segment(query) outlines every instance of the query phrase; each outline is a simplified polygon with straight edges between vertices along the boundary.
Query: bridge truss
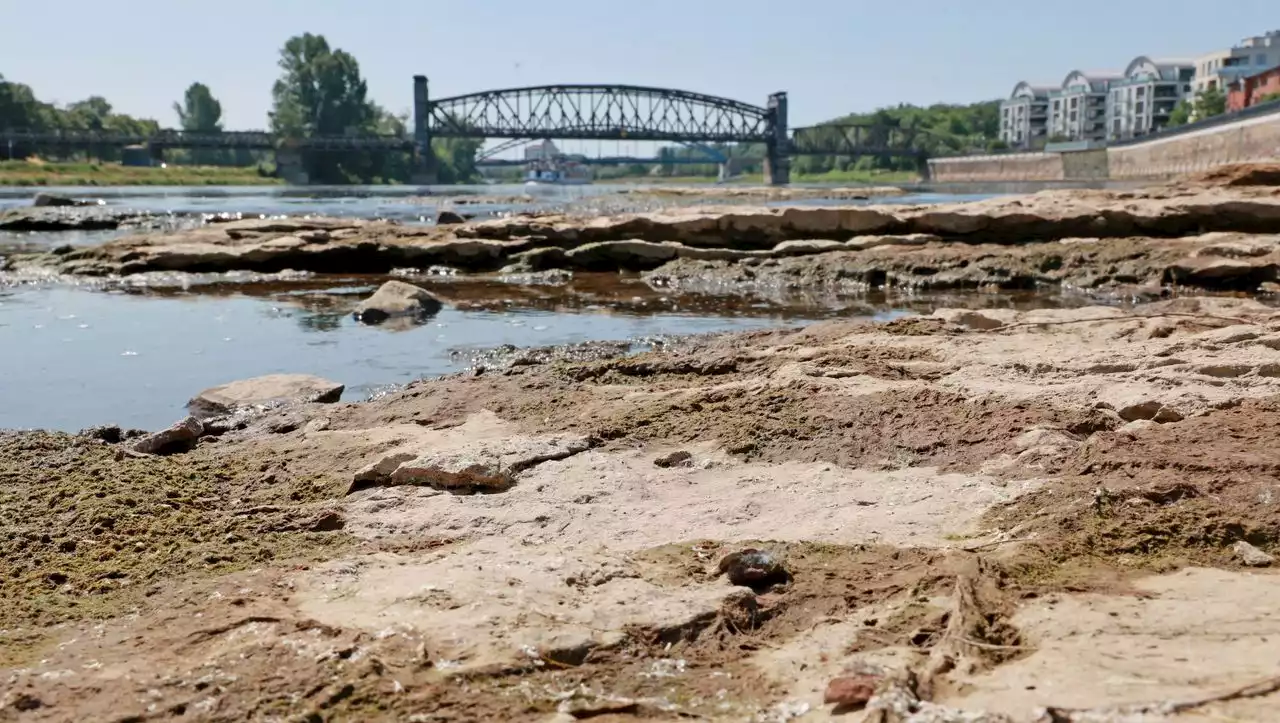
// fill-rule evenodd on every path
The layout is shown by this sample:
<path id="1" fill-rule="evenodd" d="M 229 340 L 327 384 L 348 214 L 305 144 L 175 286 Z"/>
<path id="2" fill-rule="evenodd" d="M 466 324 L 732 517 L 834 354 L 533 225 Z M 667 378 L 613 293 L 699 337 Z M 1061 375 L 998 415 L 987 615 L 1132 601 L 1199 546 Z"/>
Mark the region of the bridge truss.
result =
<path id="1" fill-rule="evenodd" d="M 426 133 L 431 137 L 538 139 L 625 140 L 671 142 L 769 142 L 775 125 L 771 110 L 720 97 L 670 89 L 613 85 L 556 85 L 488 91 L 427 102 Z"/>
<path id="2" fill-rule="evenodd" d="M 899 127 L 868 122 L 864 123 L 836 123 L 793 129 L 787 151 L 793 156 L 812 155 L 841 156 L 878 156 L 922 158 L 927 154 L 915 145 L 922 133 L 913 127 Z"/>

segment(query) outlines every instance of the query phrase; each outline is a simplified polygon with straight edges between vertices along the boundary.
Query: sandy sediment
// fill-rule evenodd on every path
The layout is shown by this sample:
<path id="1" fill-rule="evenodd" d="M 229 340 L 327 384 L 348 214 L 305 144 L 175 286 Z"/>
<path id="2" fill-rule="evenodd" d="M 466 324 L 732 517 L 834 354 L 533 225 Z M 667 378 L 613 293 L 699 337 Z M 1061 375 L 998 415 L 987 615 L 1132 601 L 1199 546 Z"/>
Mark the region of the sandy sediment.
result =
<path id="1" fill-rule="evenodd" d="M 687 339 L 635 357 L 598 345 L 583 353 L 535 351 L 363 403 L 289 405 L 219 425 L 190 452 L 160 457 L 128 452 L 129 432 L 98 430 L 78 436 L 12 432 L 0 436 L 0 681 L 0 718 L 16 720 L 155 719 L 492 720 L 826 720 L 828 685 L 850 703 L 865 689 L 882 720 L 1125 720 L 1121 706 L 1154 706 L 1147 720 L 1182 720 L 1161 703 L 1211 698 L 1277 674 L 1266 621 L 1280 613 L 1280 579 L 1261 566 L 1279 545 L 1280 311 L 1242 299 L 1181 299 L 1120 309 L 942 311 L 880 324 L 835 320 L 797 329 Z M 1231 699 L 1192 706 L 1197 716 L 1264 722 L 1280 700 L 1266 685 Z M 765 577 L 755 587 L 729 582 L 720 561 L 748 549 Z M 1092 710 L 1039 719 L 1041 707 Z"/>

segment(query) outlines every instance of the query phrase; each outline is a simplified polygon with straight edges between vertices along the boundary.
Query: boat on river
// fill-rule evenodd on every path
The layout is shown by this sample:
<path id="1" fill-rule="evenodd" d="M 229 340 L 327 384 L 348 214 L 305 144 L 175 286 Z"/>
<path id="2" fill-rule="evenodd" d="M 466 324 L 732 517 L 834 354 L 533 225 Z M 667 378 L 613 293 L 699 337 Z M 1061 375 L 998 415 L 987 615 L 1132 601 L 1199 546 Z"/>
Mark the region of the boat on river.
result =
<path id="1" fill-rule="evenodd" d="M 526 172 L 526 186 L 551 185 L 582 185 L 592 183 L 593 175 L 589 167 L 577 161 L 561 158 L 548 160 L 536 160 L 530 163 Z"/>

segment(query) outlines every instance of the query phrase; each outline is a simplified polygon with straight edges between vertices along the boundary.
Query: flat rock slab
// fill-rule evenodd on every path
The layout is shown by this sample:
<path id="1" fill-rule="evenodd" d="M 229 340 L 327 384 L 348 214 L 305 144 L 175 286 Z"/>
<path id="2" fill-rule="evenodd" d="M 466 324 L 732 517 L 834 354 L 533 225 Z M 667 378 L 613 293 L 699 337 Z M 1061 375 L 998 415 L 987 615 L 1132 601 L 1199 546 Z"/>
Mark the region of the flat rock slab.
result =
<path id="1" fill-rule="evenodd" d="M 316 376 L 301 374 L 276 374 L 236 381 L 205 390 L 188 402 L 188 408 L 196 417 L 209 417 L 232 412 L 239 409 L 289 403 L 333 403 L 338 401 L 345 388 L 343 384 Z"/>
<path id="2" fill-rule="evenodd" d="M 590 445 L 585 436 L 563 435 L 535 437 L 516 433 L 490 412 L 483 412 L 472 417 L 461 426 L 423 435 L 382 455 L 355 474 L 350 492 L 373 487 L 418 486 L 453 492 L 502 492 L 512 487 L 518 474 L 544 462 L 564 459 L 587 450 Z"/>
<path id="3" fill-rule="evenodd" d="M 489 538 L 439 553 L 411 556 L 385 555 L 334 561 L 298 575 L 294 580 L 298 594 L 296 599 L 300 612 L 323 623 L 363 628 L 375 633 L 394 625 L 421 633 L 436 663 L 446 670 L 464 670 L 545 659 L 576 666 L 594 649 L 621 645 L 631 636 L 649 639 L 691 636 L 716 624 L 723 609 L 750 609 L 755 603 L 751 592 L 720 579 L 706 584 L 663 586 L 642 579 L 640 568 L 625 556 L 599 550 L 518 547 L 505 540 Z"/>

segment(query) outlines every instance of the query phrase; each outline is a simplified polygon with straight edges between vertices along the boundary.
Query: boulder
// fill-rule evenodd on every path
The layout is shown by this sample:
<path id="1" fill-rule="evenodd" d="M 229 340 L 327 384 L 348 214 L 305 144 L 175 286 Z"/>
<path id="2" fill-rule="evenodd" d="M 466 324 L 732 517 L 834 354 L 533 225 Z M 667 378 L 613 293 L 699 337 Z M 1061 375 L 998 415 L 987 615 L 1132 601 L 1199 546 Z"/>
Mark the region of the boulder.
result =
<path id="1" fill-rule="evenodd" d="M 230 413 L 240 409 L 287 403 L 303 403 L 307 402 L 332 403 L 339 401 L 345 385 L 316 376 L 300 374 L 276 374 L 236 381 L 205 390 L 189 401 L 188 409 L 200 419 Z"/>
<path id="2" fill-rule="evenodd" d="M 89 204 L 66 196 L 43 192 L 38 194 L 33 198 L 32 207 L 71 207 L 85 205 Z"/>
<path id="3" fill-rule="evenodd" d="M 428 316 L 439 312 L 443 305 L 438 299 L 422 288 L 402 281 L 393 280 L 385 283 L 369 298 L 359 304 L 354 311 L 356 318 L 365 324 L 378 324 L 392 317 L 399 316 Z"/>
<path id="4" fill-rule="evenodd" d="M 452 225 L 465 223 L 466 219 L 461 215 L 455 212 L 446 210 L 438 211 L 436 219 L 437 225 Z"/>
<path id="5" fill-rule="evenodd" d="M 589 243 L 565 252 L 566 260 L 573 266 L 589 270 L 611 271 L 620 270 L 648 270 L 656 268 L 676 257 L 677 249 L 670 245 L 642 240 L 625 240 Z"/>
<path id="6" fill-rule="evenodd" d="M 185 452 L 193 448 L 200 437 L 204 432 L 203 424 L 193 416 L 189 416 L 169 428 L 156 433 L 145 436 L 132 443 L 130 447 L 134 452 L 145 454 L 153 454 L 164 455 Z"/>

